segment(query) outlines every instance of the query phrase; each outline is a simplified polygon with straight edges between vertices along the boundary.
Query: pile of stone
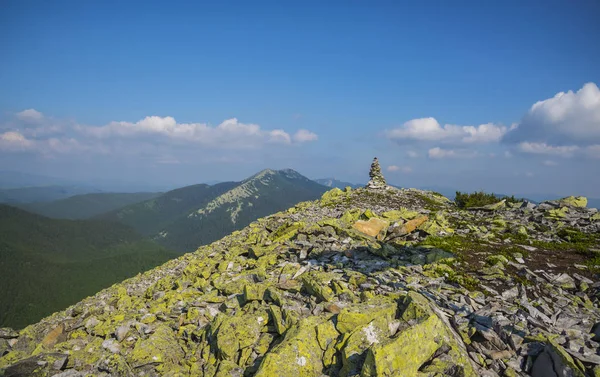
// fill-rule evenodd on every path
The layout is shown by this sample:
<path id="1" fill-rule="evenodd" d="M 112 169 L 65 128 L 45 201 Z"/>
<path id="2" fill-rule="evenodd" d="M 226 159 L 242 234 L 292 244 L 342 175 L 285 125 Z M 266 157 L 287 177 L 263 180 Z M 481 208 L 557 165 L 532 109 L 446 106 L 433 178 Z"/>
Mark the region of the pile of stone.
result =
<path id="1" fill-rule="evenodd" d="M 370 179 L 366 187 L 372 189 L 384 189 L 388 187 L 385 179 L 381 171 L 380 165 L 376 156 L 371 165 L 369 175 Z"/>
<path id="2" fill-rule="evenodd" d="M 324 194 L 321 200 L 306 203 L 257 221 L 239 232 L 106 290 L 21 331 L 0 329 L 0 368 L 6 376 L 118 376 L 190 375 L 195 376 L 511 376 L 600 376 L 600 310 L 598 306 L 599 283 L 593 265 L 586 263 L 586 255 L 543 249 L 546 239 L 581 246 L 559 234 L 558 229 L 569 229 L 594 250 L 599 221 L 596 212 L 569 198 L 536 206 L 525 203 L 463 211 L 439 194 L 417 190 L 334 189 Z M 544 252 L 553 252 L 554 267 L 536 262 Z M 561 252 L 567 262 L 560 264 Z"/>

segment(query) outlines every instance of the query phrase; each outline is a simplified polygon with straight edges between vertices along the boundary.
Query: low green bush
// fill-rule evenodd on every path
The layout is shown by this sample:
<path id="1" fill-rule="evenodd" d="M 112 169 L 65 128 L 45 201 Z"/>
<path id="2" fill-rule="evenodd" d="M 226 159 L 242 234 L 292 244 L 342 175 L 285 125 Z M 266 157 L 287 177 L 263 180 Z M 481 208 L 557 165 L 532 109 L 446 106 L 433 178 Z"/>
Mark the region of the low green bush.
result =
<path id="1" fill-rule="evenodd" d="M 513 203 L 522 201 L 522 199 L 518 199 L 512 196 L 499 197 L 492 193 L 486 193 L 483 191 L 479 191 L 472 193 L 463 193 L 457 190 L 455 198 L 455 202 L 459 208 L 464 208 L 479 207 L 487 205 L 496 203 L 504 199 L 508 202 L 512 202 Z"/>

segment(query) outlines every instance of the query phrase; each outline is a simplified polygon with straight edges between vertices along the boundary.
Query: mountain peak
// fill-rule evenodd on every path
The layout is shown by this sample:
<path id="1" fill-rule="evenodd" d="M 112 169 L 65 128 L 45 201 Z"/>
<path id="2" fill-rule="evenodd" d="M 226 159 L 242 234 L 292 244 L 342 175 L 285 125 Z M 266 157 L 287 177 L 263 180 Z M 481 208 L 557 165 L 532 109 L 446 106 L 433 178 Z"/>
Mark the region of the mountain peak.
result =
<path id="1" fill-rule="evenodd" d="M 301 178 L 308 179 L 303 176 L 295 170 L 289 168 L 278 170 L 271 169 L 267 168 L 251 176 L 244 181 L 255 179 L 260 179 L 269 176 L 277 175 L 281 175 L 286 177 L 290 179 L 303 179 Z"/>

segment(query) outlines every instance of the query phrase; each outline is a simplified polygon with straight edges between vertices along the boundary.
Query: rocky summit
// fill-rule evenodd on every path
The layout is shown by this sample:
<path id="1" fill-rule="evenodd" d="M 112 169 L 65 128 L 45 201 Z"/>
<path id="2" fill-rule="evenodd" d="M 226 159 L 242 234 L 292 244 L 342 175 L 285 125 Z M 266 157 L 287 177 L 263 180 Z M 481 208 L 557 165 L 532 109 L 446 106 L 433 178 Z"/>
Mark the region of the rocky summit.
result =
<path id="1" fill-rule="evenodd" d="M 258 220 L 220 240 L 107 289 L 22 330 L 0 329 L 0 375 L 9 376 L 289 376 L 522 376 L 551 377 L 600 375 L 600 321 L 598 272 L 600 268 L 600 213 L 586 207 L 585 199 L 572 197 L 540 204 L 504 201 L 478 208 L 461 209 L 445 197 L 432 192 L 389 188 L 385 189 L 332 189 L 316 200 Z"/>

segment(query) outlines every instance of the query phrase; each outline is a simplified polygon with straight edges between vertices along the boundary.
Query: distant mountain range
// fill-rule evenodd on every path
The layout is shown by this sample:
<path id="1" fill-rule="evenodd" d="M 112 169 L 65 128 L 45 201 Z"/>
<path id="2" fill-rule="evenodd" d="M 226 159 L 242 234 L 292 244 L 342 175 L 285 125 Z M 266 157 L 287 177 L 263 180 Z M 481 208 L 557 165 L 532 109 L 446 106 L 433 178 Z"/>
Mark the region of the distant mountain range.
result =
<path id="1" fill-rule="evenodd" d="M 131 204 L 151 199 L 161 195 L 161 193 L 150 193 L 142 192 L 140 193 L 100 193 L 77 195 L 64 199 L 48 202 L 40 202 L 20 204 L 19 207 L 28 211 L 46 216 L 51 218 L 62 219 L 85 219 L 105 213 Z"/>
<path id="2" fill-rule="evenodd" d="M 153 199 L 128 206 L 97 217 L 106 220 L 117 221 L 132 227 L 141 233 L 172 249 L 182 252 L 192 251 L 201 245 L 215 241 L 237 229 L 241 229 L 256 219 L 287 208 L 301 201 L 318 199 L 329 188 L 308 179 L 292 169 L 278 170 L 267 169 L 240 182 L 225 182 L 210 186 L 204 184 L 189 186 L 168 192 Z"/>
<path id="3" fill-rule="evenodd" d="M 316 182 L 327 187 L 332 188 L 336 188 L 345 189 L 343 188 L 350 186 L 348 187 L 354 188 L 363 187 L 364 185 L 355 184 L 338 180 L 334 178 L 321 178 L 323 179 L 319 179 L 313 180 Z"/>
<path id="4" fill-rule="evenodd" d="M 115 283 L 166 262 L 178 255 L 150 240 L 145 239 L 133 229 L 121 224 L 95 220 L 57 220 L 30 213 L 14 207 L 0 204 L 0 298 L 0 326 L 22 327 Z"/>
<path id="5" fill-rule="evenodd" d="M 38 202 L 45 202 L 63 199 L 77 195 L 85 194 L 94 192 L 96 193 L 100 192 L 99 190 L 83 186 L 64 186 L 54 185 L 52 186 L 41 186 L 1 189 L 0 190 L 0 203 L 15 204 Z"/>

